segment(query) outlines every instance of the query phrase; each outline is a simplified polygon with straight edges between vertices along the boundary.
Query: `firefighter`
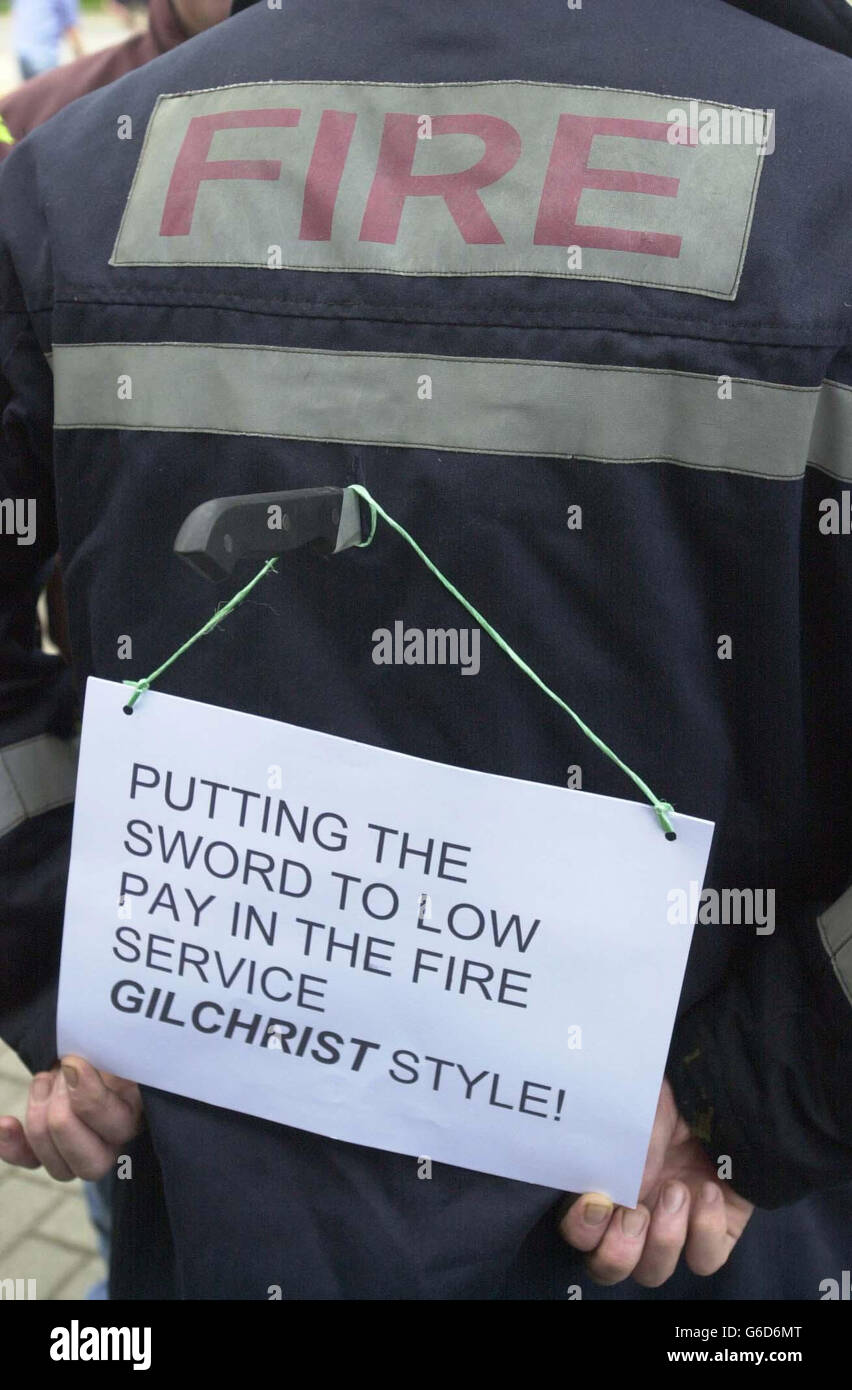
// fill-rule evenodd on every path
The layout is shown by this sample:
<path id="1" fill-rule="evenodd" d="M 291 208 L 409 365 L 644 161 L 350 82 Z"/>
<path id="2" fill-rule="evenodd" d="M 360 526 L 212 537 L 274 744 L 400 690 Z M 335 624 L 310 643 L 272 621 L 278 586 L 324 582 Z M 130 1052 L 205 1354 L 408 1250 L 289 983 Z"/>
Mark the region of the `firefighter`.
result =
<path id="1" fill-rule="evenodd" d="M 112 1297 L 194 1298 L 442 1298 L 672 1297 L 813 1298 L 848 1265 L 852 1172 L 852 803 L 850 565 L 842 499 L 852 479 L 850 21 L 843 6 L 784 6 L 786 29 L 718 0 L 499 0 L 419 6 L 294 0 L 255 6 L 65 111 L 10 151 L 0 177 L 1 488 L 10 505 L 2 541 L 3 1035 L 36 1074 L 28 1117 L 3 1122 L 5 1159 L 92 1178 L 128 1154 L 134 1179 L 116 1183 Z M 99 1074 L 82 1058 L 56 1058 L 55 988 L 73 792 L 73 738 L 85 678 L 142 676 L 195 630 L 210 606 L 206 582 L 181 568 L 171 546 L 186 512 L 212 496 L 364 482 L 519 650 L 684 812 L 717 822 L 707 887 L 773 895 L 774 927 L 698 920 L 638 1208 L 626 1212 L 598 1194 L 569 1194 L 436 1164 L 423 1182 L 412 1158 L 334 1141 Z M 367 548 L 346 572 L 306 554 L 163 677 L 161 689 L 411 754 L 518 778 L 623 796 L 623 780 L 496 650 L 484 648 L 476 681 L 440 665 L 376 664 L 371 635 L 400 621 L 423 632 L 455 625 L 455 606 L 403 545 Z M 64 562 L 72 667 L 37 650 L 33 612 L 42 568 L 59 548 Z M 34 541 L 16 533 L 17 501 L 36 510 Z"/>

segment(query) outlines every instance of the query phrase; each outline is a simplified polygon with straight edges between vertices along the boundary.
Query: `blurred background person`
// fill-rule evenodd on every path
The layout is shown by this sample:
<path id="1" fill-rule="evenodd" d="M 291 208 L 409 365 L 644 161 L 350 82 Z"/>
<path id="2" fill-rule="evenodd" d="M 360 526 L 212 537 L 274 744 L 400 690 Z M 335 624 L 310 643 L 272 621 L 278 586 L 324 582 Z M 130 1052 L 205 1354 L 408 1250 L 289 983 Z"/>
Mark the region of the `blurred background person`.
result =
<path id="1" fill-rule="evenodd" d="M 12 11 L 12 43 L 22 79 L 26 80 L 57 67 L 60 60 L 60 44 L 63 38 L 67 39 L 75 56 L 80 57 L 84 53 L 78 27 L 79 15 L 77 0 L 14 0 Z"/>
<path id="2" fill-rule="evenodd" d="M 61 67 L 51 64 L 52 70 L 25 84 L 0 100 L 0 132 L 5 126 L 6 136 L 0 140 L 0 162 L 6 156 L 14 143 L 78 97 L 104 86 L 166 52 L 225 18 L 230 13 L 230 0 L 150 0 L 147 26 L 118 43 L 89 54 Z M 16 9 L 28 5 L 76 4 L 76 0 L 15 0 Z"/>

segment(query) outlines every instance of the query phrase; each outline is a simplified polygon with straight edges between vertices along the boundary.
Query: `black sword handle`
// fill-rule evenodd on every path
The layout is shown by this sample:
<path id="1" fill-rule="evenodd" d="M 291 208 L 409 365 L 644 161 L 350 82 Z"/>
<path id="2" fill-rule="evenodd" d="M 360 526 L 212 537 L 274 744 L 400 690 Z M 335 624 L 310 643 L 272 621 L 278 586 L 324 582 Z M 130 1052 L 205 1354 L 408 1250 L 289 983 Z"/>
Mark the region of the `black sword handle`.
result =
<path id="1" fill-rule="evenodd" d="M 241 559 L 262 560 L 309 545 L 320 553 L 330 555 L 366 540 L 359 496 L 348 488 L 328 486 L 279 492 L 261 493 L 211 499 L 199 505 L 184 519 L 174 543 L 173 551 L 208 579 L 218 580 L 229 576 Z"/>

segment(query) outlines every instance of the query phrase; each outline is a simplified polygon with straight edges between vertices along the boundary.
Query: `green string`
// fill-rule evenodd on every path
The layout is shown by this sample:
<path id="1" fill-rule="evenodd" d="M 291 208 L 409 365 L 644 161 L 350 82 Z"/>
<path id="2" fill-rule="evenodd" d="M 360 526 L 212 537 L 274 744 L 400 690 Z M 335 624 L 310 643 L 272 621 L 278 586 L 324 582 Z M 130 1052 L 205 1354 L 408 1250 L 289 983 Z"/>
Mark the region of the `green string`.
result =
<path id="1" fill-rule="evenodd" d="M 506 655 L 547 695 L 572 718 L 586 736 L 633 781 L 651 803 L 661 826 L 669 839 L 677 838 L 669 817 L 673 812 L 672 804 L 660 800 L 640 777 L 617 756 L 585 723 L 537 674 L 514 650 L 484 617 L 444 575 L 407 531 L 379 505 L 364 486 L 353 483 L 351 490 L 362 498 L 370 508 L 371 528 L 367 539 L 359 544 L 363 547 L 370 544 L 375 536 L 378 515 L 400 536 L 405 540 L 421 560 L 446 589 L 465 609 Z"/>
<path id="2" fill-rule="evenodd" d="M 204 626 L 179 647 L 168 659 L 149 676 L 136 681 L 124 680 L 124 684 L 133 687 L 133 693 L 124 707 L 124 713 L 132 714 L 133 707 L 143 692 L 149 689 L 152 683 L 198 640 L 211 631 L 229 615 L 247 596 L 255 586 L 270 570 L 275 568 L 277 557 L 268 559 L 255 577 L 215 613 Z"/>
<path id="3" fill-rule="evenodd" d="M 667 839 L 676 839 L 676 833 L 669 818 L 674 812 L 672 805 L 659 799 L 642 779 L 614 753 L 556 693 L 551 689 L 437 567 L 408 532 L 379 505 L 364 486 L 352 483 L 351 490 L 365 501 L 370 511 L 371 522 L 369 536 L 359 544 L 359 548 L 369 546 L 374 539 L 379 515 L 404 540 L 451 595 L 457 600 L 504 653 L 550 698 L 570 716 L 589 740 L 630 778 L 651 804 Z M 198 640 L 212 630 L 242 602 L 255 586 L 276 565 L 276 558 L 270 558 L 251 581 L 216 612 L 200 630 L 191 637 L 166 661 L 149 676 L 137 681 L 127 680 L 123 683 L 133 688 L 133 693 L 124 709 L 129 714 L 142 693 L 187 650 Z"/>

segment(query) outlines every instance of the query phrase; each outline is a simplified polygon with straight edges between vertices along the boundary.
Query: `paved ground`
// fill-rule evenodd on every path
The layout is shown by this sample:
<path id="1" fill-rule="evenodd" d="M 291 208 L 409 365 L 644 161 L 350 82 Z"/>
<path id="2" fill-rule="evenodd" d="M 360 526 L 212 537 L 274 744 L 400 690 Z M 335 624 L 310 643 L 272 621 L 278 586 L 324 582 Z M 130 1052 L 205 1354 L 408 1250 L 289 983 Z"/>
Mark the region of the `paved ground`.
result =
<path id="1" fill-rule="evenodd" d="M 105 1276 L 89 1219 L 81 1182 L 57 1183 L 42 1170 L 16 1169 L 0 1162 L 0 1279 L 36 1279 L 36 1297 L 41 1300 L 64 1300 L 84 1298 L 91 1285 Z M 0 1042 L 0 1114 L 12 1113 L 22 1118 L 30 1075 L 13 1053 Z"/>
<path id="2" fill-rule="evenodd" d="M 110 14 L 96 14 L 82 16 L 80 29 L 86 54 L 120 41 L 130 32 Z M 20 79 L 16 61 L 10 47 L 10 20 L 8 14 L 0 14 L 0 94 L 4 95 L 18 85 Z M 66 44 L 62 49 L 66 61 L 71 57 Z"/>

